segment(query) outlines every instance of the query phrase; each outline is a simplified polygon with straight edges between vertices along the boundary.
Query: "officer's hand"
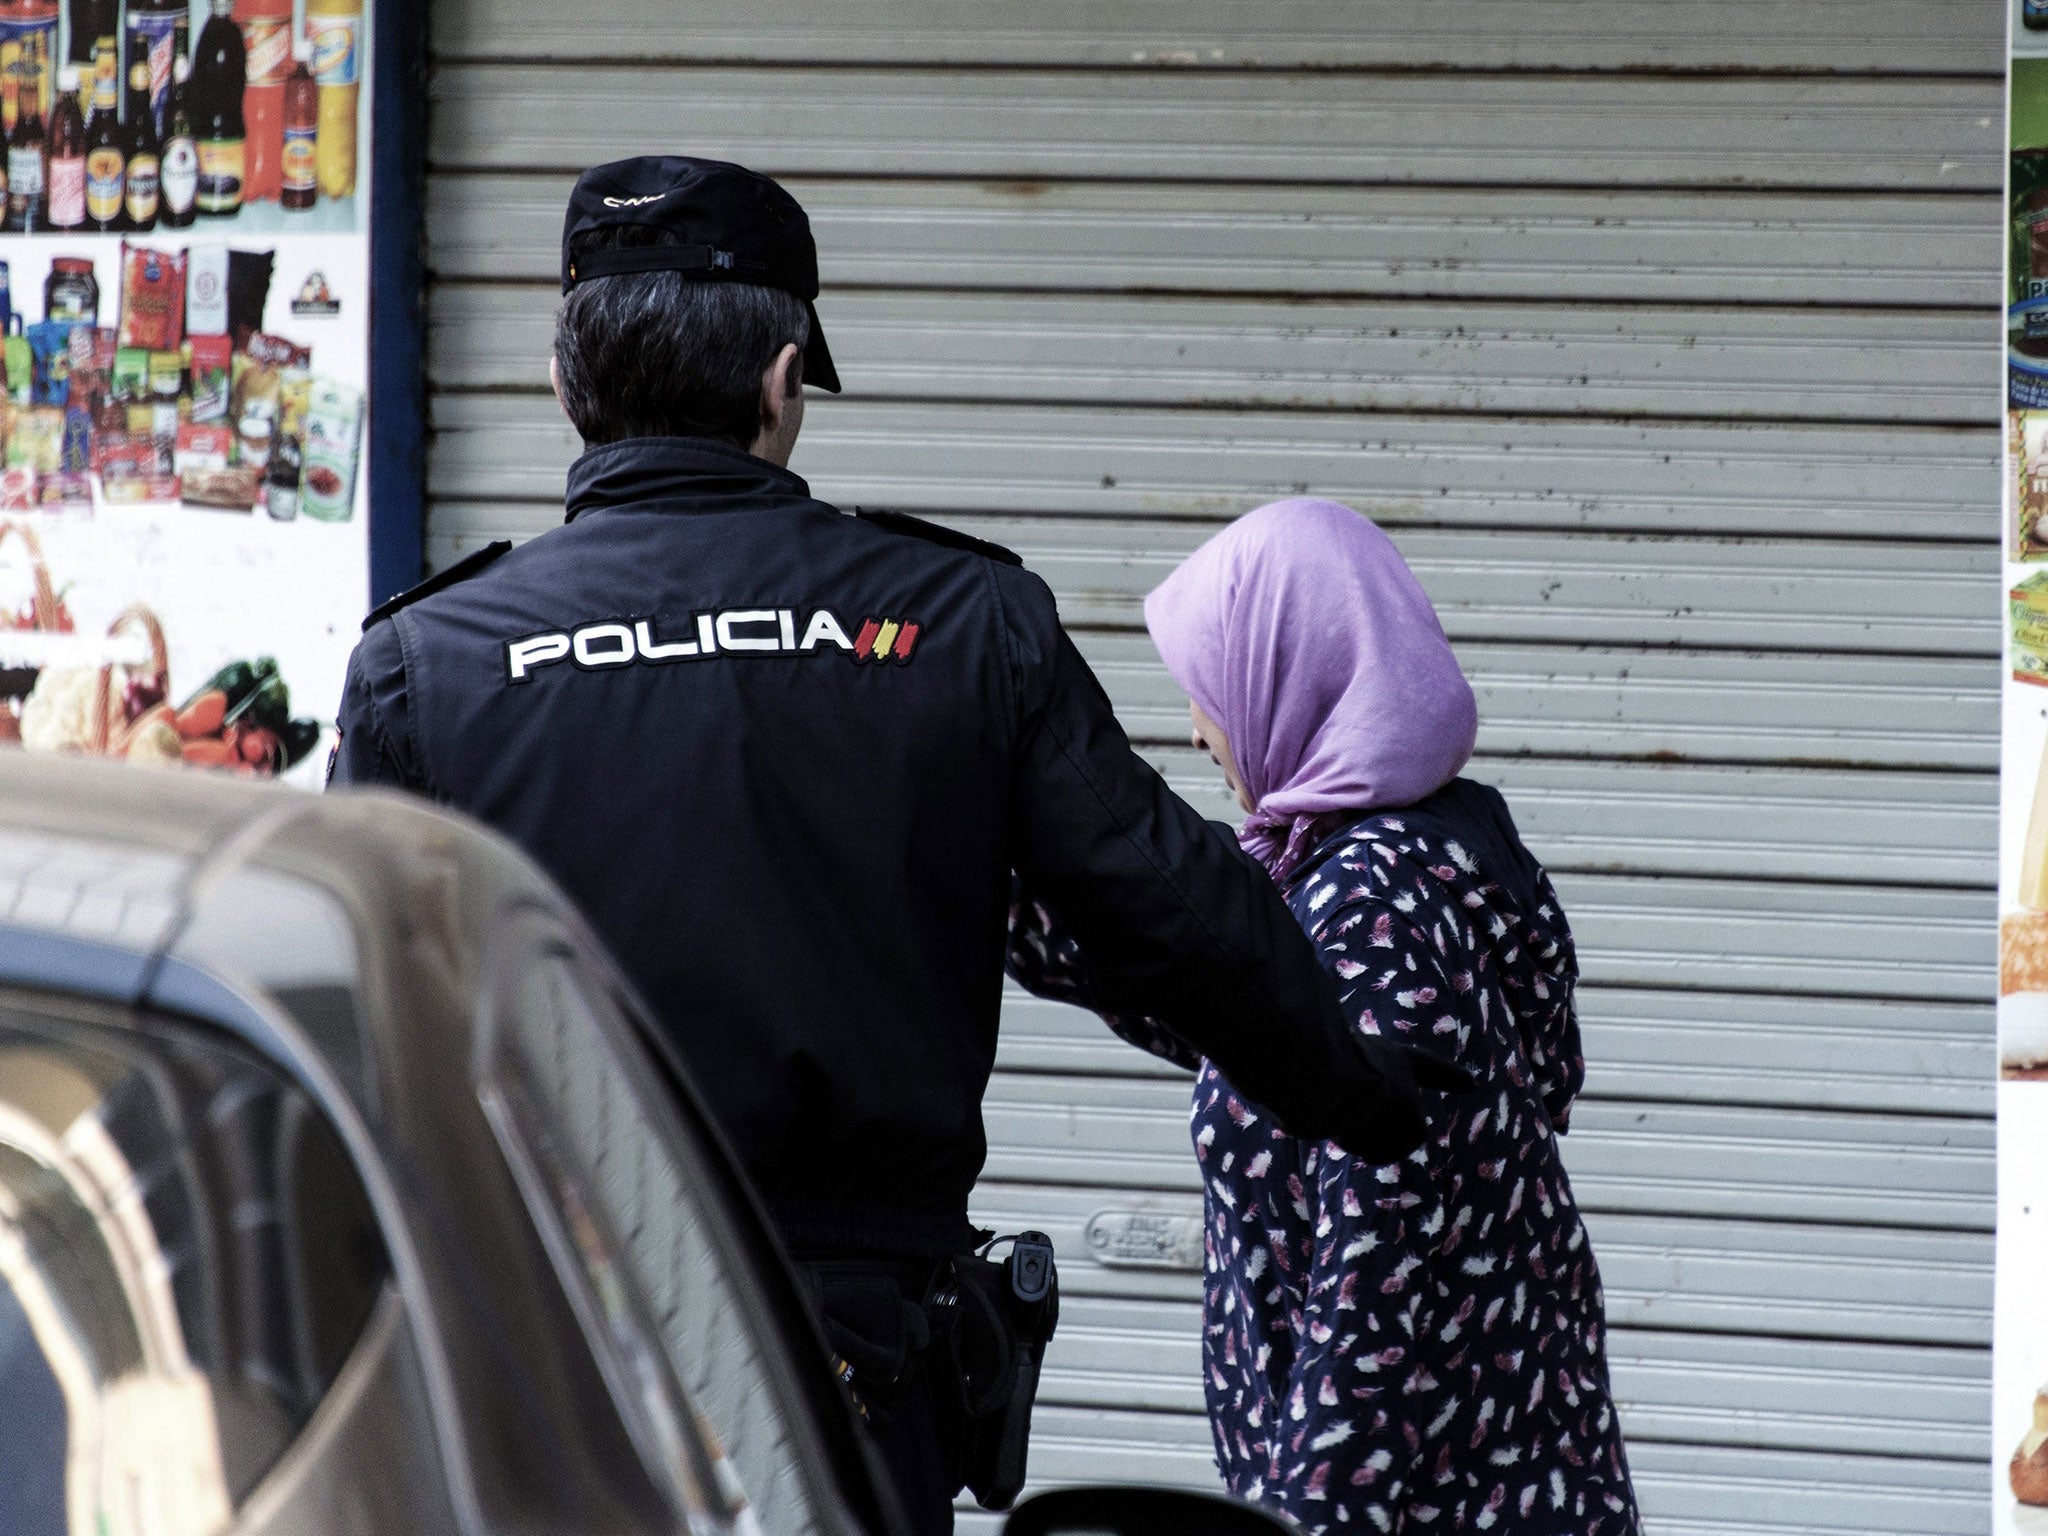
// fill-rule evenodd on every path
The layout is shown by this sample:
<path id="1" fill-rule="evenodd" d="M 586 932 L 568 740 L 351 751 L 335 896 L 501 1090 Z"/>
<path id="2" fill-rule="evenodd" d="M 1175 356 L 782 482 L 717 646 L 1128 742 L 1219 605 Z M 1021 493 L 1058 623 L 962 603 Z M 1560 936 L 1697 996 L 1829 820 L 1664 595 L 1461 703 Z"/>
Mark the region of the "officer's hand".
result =
<path id="1" fill-rule="evenodd" d="M 1346 1110 L 1345 1123 L 1329 1136 L 1352 1155 L 1370 1163 L 1387 1163 L 1405 1156 L 1423 1142 L 1428 1130 L 1422 1107 L 1423 1092 L 1461 1094 L 1476 1086 L 1470 1072 L 1420 1049 L 1376 1035 L 1355 1035 L 1353 1040 L 1379 1082 Z"/>

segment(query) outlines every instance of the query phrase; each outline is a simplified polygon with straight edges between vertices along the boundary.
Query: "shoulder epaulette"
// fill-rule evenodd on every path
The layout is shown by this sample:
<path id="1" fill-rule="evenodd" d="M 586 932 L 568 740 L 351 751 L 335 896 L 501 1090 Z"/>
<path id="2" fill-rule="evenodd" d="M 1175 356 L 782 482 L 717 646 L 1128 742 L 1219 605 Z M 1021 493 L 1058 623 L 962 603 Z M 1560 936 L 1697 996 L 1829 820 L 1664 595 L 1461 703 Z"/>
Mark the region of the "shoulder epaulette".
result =
<path id="1" fill-rule="evenodd" d="M 497 540 L 444 568 L 420 583 L 373 608 L 362 622 L 362 630 L 366 632 L 377 623 L 420 600 L 478 574 L 514 547 L 510 540 Z"/>
<path id="2" fill-rule="evenodd" d="M 1014 552 L 998 544 L 978 539 L 954 529 L 907 514 L 890 511 L 855 509 L 855 515 L 865 521 L 892 532 L 953 548 L 969 551 L 1010 565 L 1023 566 L 1023 559 Z"/>

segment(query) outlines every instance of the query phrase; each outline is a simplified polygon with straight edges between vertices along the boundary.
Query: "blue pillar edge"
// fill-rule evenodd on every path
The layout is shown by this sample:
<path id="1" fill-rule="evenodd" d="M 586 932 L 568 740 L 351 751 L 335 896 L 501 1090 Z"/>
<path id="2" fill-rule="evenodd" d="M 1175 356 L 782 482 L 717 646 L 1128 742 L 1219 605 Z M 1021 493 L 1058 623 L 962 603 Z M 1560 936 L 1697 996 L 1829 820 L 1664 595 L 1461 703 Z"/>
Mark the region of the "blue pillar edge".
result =
<path id="1" fill-rule="evenodd" d="M 423 0 L 374 0 L 370 66 L 372 86 L 369 341 L 369 607 L 417 583 L 423 575 L 426 454 L 423 220 L 426 121 L 427 7 Z"/>

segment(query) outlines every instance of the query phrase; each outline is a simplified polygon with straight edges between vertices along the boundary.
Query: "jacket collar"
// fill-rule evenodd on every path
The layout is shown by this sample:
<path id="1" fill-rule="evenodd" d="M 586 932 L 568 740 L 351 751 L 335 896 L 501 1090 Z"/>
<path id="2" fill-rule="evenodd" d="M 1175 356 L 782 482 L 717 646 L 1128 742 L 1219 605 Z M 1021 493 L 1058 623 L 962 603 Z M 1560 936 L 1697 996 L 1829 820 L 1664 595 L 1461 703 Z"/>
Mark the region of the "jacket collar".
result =
<path id="1" fill-rule="evenodd" d="M 628 504 L 668 503 L 671 510 L 730 510 L 734 505 L 810 499 L 809 487 L 801 477 L 726 443 L 696 437 L 650 437 L 629 439 L 587 449 L 568 470 L 564 521 L 571 521 L 584 512 Z"/>

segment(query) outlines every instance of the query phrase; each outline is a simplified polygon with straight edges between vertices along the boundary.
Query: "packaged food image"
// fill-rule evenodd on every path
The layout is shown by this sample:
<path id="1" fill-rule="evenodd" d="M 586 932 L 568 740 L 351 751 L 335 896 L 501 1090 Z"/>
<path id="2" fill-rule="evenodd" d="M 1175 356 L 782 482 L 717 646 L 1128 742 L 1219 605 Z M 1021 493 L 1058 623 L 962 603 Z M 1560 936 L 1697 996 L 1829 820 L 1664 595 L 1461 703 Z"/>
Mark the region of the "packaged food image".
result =
<path id="1" fill-rule="evenodd" d="M 279 337 L 258 332 L 249 336 L 244 347 L 233 359 L 230 416 L 236 432 L 239 462 L 261 468 L 267 466 L 276 439 L 282 376 L 287 369 L 303 369 L 309 358 L 309 350 Z"/>
<path id="2" fill-rule="evenodd" d="M 180 477 L 193 473 L 225 469 L 231 461 L 233 446 L 233 433 L 227 426 L 190 423 L 179 426 L 176 435 L 175 471 Z"/>
<path id="3" fill-rule="evenodd" d="M 65 412 L 60 407 L 34 406 L 18 413 L 6 447 L 6 462 L 9 467 L 24 466 L 34 471 L 38 477 L 57 474 L 61 467 Z"/>
<path id="4" fill-rule="evenodd" d="M 149 392 L 149 352 L 139 348 L 122 348 L 116 351 L 111 379 L 111 388 L 115 398 L 125 403 L 132 403 L 145 400 Z"/>
<path id="5" fill-rule="evenodd" d="M 53 259 L 44 290 L 45 320 L 66 320 L 96 324 L 98 319 L 99 293 L 93 262 L 90 258 L 59 256 Z"/>
<path id="6" fill-rule="evenodd" d="M 26 465 L 11 465 L 0 472 L 0 510 L 27 511 L 37 504 L 36 470 Z"/>
<path id="7" fill-rule="evenodd" d="M 2048 686 L 2048 569 L 2027 576 L 2010 589 L 2008 606 L 2010 630 L 2011 672 L 2014 680 Z"/>
<path id="8" fill-rule="evenodd" d="M 122 303 L 119 328 L 119 345 L 157 351 L 176 349 L 183 337 L 185 289 L 185 255 L 181 252 L 169 252 L 122 243 Z"/>
<path id="9" fill-rule="evenodd" d="M 324 521 L 346 521 L 353 513 L 364 401 L 361 392 L 322 378 L 313 382 L 307 410 L 304 435 L 301 507 L 306 515 Z"/>
<path id="10" fill-rule="evenodd" d="M 8 395 L 17 406 L 29 406 L 32 402 L 33 378 L 32 349 L 24 332 L 11 329 L 0 346 L 0 359 L 4 359 Z"/>
<path id="11" fill-rule="evenodd" d="M 65 403 L 69 406 L 83 406 L 89 409 L 106 387 L 115 351 L 112 331 L 103 332 L 89 323 L 73 324 L 68 340 L 68 380 Z M 103 334 L 106 339 L 105 348 L 99 344 Z"/>
<path id="12" fill-rule="evenodd" d="M 31 354 L 31 404 L 39 406 L 62 406 L 67 401 L 70 363 L 70 335 L 74 323 L 67 321 L 45 321 L 28 327 L 26 332 Z"/>
<path id="13" fill-rule="evenodd" d="M 311 379 L 304 369 L 290 368 L 281 373 L 277 436 L 265 477 L 265 509 L 274 520 L 291 520 L 297 516 L 301 494 L 305 419 L 310 401 Z"/>
<path id="14" fill-rule="evenodd" d="M 236 251 L 228 252 L 228 328 L 239 351 L 250 336 L 263 330 L 265 310 L 274 267 L 274 254 L 269 252 Z"/>
<path id="15" fill-rule="evenodd" d="M 244 512 L 253 511 L 260 495 L 262 470 L 258 465 L 232 464 L 223 468 L 190 470 L 180 476 L 182 501 L 188 505 Z"/>
<path id="16" fill-rule="evenodd" d="M 91 468 L 91 415 L 74 390 L 71 401 L 64 409 L 59 468 L 63 475 L 87 475 Z"/>
<path id="17" fill-rule="evenodd" d="M 155 469 L 154 446 L 149 439 L 124 432 L 98 434 L 91 449 L 93 470 L 104 478 L 147 478 Z"/>
<path id="18" fill-rule="evenodd" d="M 38 476 L 38 504 L 46 511 L 60 511 L 74 513 L 89 513 L 92 507 L 91 482 L 88 474 L 68 472 Z"/>
<path id="19" fill-rule="evenodd" d="M 204 423 L 225 420 L 229 415 L 232 354 L 232 339 L 223 335 L 198 335 L 190 338 L 191 421 Z"/>
<path id="20" fill-rule="evenodd" d="M 229 254 L 225 247 L 194 246 L 187 252 L 186 299 L 186 329 L 193 336 L 227 335 L 229 331 L 228 287 L 229 281 Z"/>
<path id="21" fill-rule="evenodd" d="M 154 403 L 174 402 L 183 391 L 184 371 L 184 359 L 181 350 L 153 351 L 148 356 L 148 378 L 149 396 Z"/>
<path id="22" fill-rule="evenodd" d="M 179 492 L 177 478 L 167 473 L 168 463 L 160 458 L 157 444 L 149 437 L 122 433 L 104 436 L 95 444 L 93 457 L 105 501 L 116 504 L 177 499 Z"/>

